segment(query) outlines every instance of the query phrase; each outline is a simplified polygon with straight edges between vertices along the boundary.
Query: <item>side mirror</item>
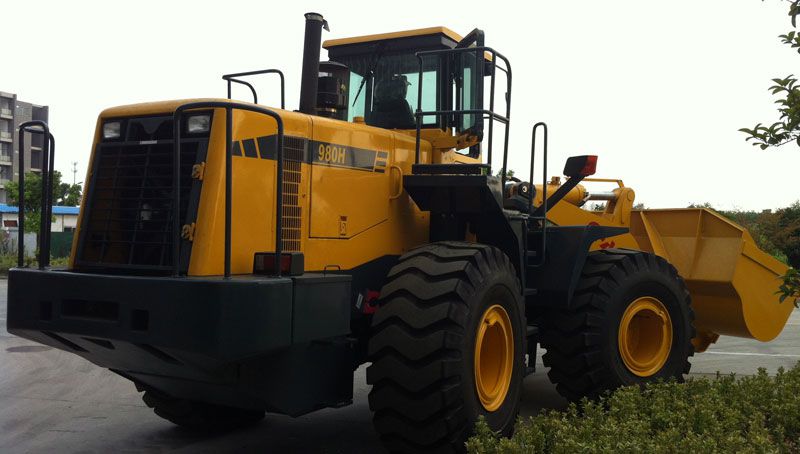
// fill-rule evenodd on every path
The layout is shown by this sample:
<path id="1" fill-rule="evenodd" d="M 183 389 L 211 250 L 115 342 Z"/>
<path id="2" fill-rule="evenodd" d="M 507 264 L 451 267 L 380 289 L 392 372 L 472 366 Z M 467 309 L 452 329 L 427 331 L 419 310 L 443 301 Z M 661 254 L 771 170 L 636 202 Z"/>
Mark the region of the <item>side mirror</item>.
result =
<path id="1" fill-rule="evenodd" d="M 563 174 L 570 178 L 580 177 L 581 179 L 585 177 L 593 175 L 596 171 L 597 159 L 597 155 L 584 155 L 582 156 L 574 156 L 567 159 L 564 169 Z"/>

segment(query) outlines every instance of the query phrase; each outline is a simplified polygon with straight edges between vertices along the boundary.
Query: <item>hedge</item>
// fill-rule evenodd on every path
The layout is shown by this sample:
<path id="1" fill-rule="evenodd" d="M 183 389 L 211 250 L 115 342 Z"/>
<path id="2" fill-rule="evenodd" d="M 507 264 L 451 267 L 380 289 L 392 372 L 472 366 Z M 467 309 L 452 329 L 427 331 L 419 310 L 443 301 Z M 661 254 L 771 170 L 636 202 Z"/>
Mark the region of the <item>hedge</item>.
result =
<path id="1" fill-rule="evenodd" d="M 8 274 L 9 269 L 17 266 L 17 254 L 0 254 L 0 276 L 4 276 Z M 63 267 L 69 264 L 69 258 L 65 258 L 51 257 L 50 264 L 51 267 Z M 38 265 L 38 261 L 32 257 L 26 257 L 25 262 L 25 266 L 36 268 Z"/>
<path id="2" fill-rule="evenodd" d="M 788 371 L 782 369 L 773 377 L 761 368 L 756 376 L 740 377 L 717 375 L 716 379 L 692 378 L 683 383 L 661 382 L 638 387 L 621 388 L 597 401 L 585 401 L 570 405 L 565 411 L 547 410 L 534 417 L 519 420 L 512 438 L 498 438 L 481 419 L 478 423 L 475 434 L 466 444 L 470 453 L 673 453 L 704 452 L 771 453 L 800 452 L 800 364 Z"/>

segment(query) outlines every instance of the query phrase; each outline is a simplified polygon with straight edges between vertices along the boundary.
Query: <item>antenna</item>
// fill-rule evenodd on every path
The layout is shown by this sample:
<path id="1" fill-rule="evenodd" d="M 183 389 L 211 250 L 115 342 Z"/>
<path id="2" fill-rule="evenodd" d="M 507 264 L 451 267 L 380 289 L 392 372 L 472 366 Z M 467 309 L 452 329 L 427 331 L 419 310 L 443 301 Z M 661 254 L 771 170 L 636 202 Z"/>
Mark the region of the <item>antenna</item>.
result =
<path id="1" fill-rule="evenodd" d="M 77 161 L 73 161 L 75 162 L 72 162 L 73 167 L 72 171 L 73 175 L 73 187 L 76 183 L 77 166 L 78 162 Z"/>

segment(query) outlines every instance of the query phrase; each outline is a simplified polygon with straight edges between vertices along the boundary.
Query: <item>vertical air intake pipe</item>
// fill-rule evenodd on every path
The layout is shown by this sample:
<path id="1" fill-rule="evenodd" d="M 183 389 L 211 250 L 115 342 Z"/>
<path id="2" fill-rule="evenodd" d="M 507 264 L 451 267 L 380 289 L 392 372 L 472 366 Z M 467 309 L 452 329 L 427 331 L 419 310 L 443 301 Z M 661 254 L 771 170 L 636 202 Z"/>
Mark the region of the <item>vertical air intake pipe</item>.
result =
<path id="1" fill-rule="evenodd" d="M 323 16 L 317 13 L 310 12 L 305 14 L 306 21 L 301 81 L 299 112 L 314 115 L 316 114 L 317 92 L 320 59 L 321 39 L 322 29 L 329 30 L 328 25 Z"/>

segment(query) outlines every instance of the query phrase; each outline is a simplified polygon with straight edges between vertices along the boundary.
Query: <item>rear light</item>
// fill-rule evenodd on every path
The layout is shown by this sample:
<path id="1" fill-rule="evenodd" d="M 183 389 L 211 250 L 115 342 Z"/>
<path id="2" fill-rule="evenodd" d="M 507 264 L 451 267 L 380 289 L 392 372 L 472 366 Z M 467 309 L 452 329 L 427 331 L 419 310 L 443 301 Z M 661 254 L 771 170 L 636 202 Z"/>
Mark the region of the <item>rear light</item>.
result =
<path id="1" fill-rule="evenodd" d="M 304 255 L 299 252 L 286 252 L 281 254 L 280 261 L 280 271 L 282 275 L 287 275 L 294 276 L 304 274 Z M 273 275 L 277 274 L 275 270 L 275 252 L 264 252 L 254 254 L 254 262 L 253 273 L 258 274 Z"/>
<path id="2" fill-rule="evenodd" d="M 596 173 L 597 159 L 598 157 L 595 155 L 586 156 L 585 164 L 583 168 L 580 173 L 583 176 L 590 176 Z"/>
<path id="3" fill-rule="evenodd" d="M 595 174 L 597 163 L 597 155 L 585 155 L 583 156 L 575 156 L 568 158 L 564 168 L 564 175 L 571 178 L 576 177 L 586 177 Z"/>

